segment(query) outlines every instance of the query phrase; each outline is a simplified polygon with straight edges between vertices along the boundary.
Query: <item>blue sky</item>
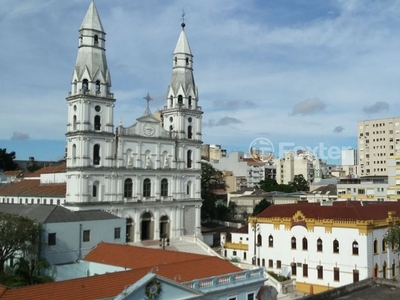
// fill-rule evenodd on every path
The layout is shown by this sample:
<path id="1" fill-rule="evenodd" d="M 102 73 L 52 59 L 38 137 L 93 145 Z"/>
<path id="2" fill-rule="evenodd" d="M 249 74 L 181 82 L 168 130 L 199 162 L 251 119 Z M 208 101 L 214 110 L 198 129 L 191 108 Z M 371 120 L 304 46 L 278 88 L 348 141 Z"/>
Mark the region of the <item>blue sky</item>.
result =
<path id="1" fill-rule="evenodd" d="M 179 35 L 182 10 L 186 13 L 186 31 L 194 57 L 195 80 L 199 90 L 200 104 L 203 108 L 203 142 L 213 144 L 220 144 L 229 151 L 247 150 L 253 139 L 269 138 L 276 147 L 281 142 L 292 142 L 296 145 L 313 147 L 321 142 L 328 146 L 356 147 L 357 121 L 377 118 L 399 116 L 400 74 L 400 0 L 363 1 L 351 0 L 274 0 L 244 1 L 240 0 L 160 1 L 97 0 L 96 4 L 106 33 L 107 57 L 112 79 L 112 91 L 117 99 L 114 120 L 126 126 L 132 125 L 145 111 L 144 97 L 148 92 L 154 100 L 151 104 L 153 112 L 164 105 L 172 68 L 172 53 Z M 0 80 L 1 84 L 0 93 L 0 147 L 16 152 L 18 160 L 33 156 L 38 160 L 58 160 L 64 155 L 65 135 L 67 117 L 65 100 L 70 89 L 70 83 L 77 52 L 78 31 L 89 4 L 89 0 L 15 0 L 3 2 L 0 8 Z"/>

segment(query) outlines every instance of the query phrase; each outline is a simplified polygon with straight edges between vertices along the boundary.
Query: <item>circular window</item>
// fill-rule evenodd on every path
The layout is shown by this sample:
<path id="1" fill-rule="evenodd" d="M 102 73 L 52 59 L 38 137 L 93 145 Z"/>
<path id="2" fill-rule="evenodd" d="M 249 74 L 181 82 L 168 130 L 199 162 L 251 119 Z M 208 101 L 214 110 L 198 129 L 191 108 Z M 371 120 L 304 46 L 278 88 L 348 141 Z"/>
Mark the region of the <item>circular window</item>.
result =
<path id="1" fill-rule="evenodd" d="M 95 111 L 98 112 L 100 112 L 101 108 L 99 105 L 96 105 L 95 107 Z"/>
<path id="2" fill-rule="evenodd" d="M 73 107 L 74 111 L 78 110 L 77 109 L 77 106 L 75 104 Z"/>
<path id="3" fill-rule="evenodd" d="M 192 118 L 190 116 L 188 119 L 189 124 L 190 123 L 192 123 Z"/>
<path id="4" fill-rule="evenodd" d="M 171 117 L 169 118 L 170 122 L 173 122 L 173 117 Z"/>

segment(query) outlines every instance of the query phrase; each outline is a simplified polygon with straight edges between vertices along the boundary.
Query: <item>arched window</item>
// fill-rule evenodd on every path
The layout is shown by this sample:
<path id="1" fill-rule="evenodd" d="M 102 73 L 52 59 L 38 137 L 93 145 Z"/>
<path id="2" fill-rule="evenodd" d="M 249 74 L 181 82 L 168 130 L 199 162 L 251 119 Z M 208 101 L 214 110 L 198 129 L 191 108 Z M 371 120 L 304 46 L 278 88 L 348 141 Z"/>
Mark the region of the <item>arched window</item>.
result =
<path id="1" fill-rule="evenodd" d="M 308 243 L 307 238 L 304 237 L 302 240 L 302 250 L 308 250 Z"/>
<path id="2" fill-rule="evenodd" d="M 88 80 L 87 79 L 83 79 L 82 84 L 82 89 L 83 91 L 87 91 L 88 89 Z"/>
<path id="3" fill-rule="evenodd" d="M 76 131 L 77 129 L 77 117 L 75 114 L 73 117 L 73 131 Z"/>
<path id="4" fill-rule="evenodd" d="M 354 255 L 358 255 L 359 253 L 359 249 L 358 244 L 355 240 L 352 244 L 352 254 Z"/>
<path id="5" fill-rule="evenodd" d="M 386 239 L 382 239 L 382 252 L 386 252 Z"/>
<path id="6" fill-rule="evenodd" d="M 257 237 L 257 246 L 262 246 L 262 238 L 261 234 L 258 234 Z"/>
<path id="7" fill-rule="evenodd" d="M 335 239 L 333 242 L 333 253 L 339 253 L 339 242 Z"/>
<path id="8" fill-rule="evenodd" d="M 192 168 L 192 152 L 193 151 L 189 150 L 187 152 L 187 168 Z"/>
<path id="9" fill-rule="evenodd" d="M 374 252 L 374 254 L 377 254 L 378 252 L 378 241 L 376 240 L 374 240 L 373 248 Z"/>
<path id="10" fill-rule="evenodd" d="M 94 35 L 94 43 L 95 45 L 98 44 L 99 41 L 98 36 L 99 35 Z"/>
<path id="11" fill-rule="evenodd" d="M 92 190 L 92 197 L 97 197 L 97 186 L 95 185 L 93 185 Z"/>
<path id="12" fill-rule="evenodd" d="M 73 144 L 72 149 L 72 159 L 75 160 L 76 158 L 76 144 Z"/>
<path id="13" fill-rule="evenodd" d="M 192 105 L 192 98 L 190 95 L 188 98 L 188 106 L 191 107 Z"/>
<path id="14" fill-rule="evenodd" d="M 170 107 L 173 107 L 173 97 L 171 94 L 170 99 Z"/>
<path id="15" fill-rule="evenodd" d="M 96 130 L 100 130 L 101 128 L 101 117 L 98 115 L 96 115 L 94 119 L 94 129 Z"/>
<path id="16" fill-rule="evenodd" d="M 95 84 L 96 92 L 100 92 L 101 87 L 100 82 L 100 80 L 96 80 L 96 86 Z"/>
<path id="17" fill-rule="evenodd" d="M 178 105 L 182 105 L 183 103 L 183 97 L 184 96 L 180 95 L 178 97 Z"/>
<path id="18" fill-rule="evenodd" d="M 296 239 L 297 238 L 293 237 L 291 239 L 291 249 L 296 249 Z"/>
<path id="19" fill-rule="evenodd" d="M 273 247 L 273 236 L 271 235 L 269 235 L 268 241 L 268 245 L 269 247 Z"/>
<path id="20" fill-rule="evenodd" d="M 151 195 L 151 182 L 149 178 L 145 178 L 147 179 L 144 179 L 143 184 L 143 197 L 150 197 Z"/>
<path id="21" fill-rule="evenodd" d="M 322 239 L 319 238 L 317 241 L 317 250 L 318 252 L 322 252 L 323 250 L 323 246 Z"/>
<path id="22" fill-rule="evenodd" d="M 132 198 L 132 185 L 133 187 L 132 179 L 129 178 L 124 181 L 124 198 Z"/>
<path id="23" fill-rule="evenodd" d="M 192 139 L 192 127 L 193 126 L 189 125 L 187 130 L 188 132 L 187 133 L 188 139 Z"/>
<path id="24" fill-rule="evenodd" d="M 189 58 L 187 56 L 185 59 L 186 65 L 189 65 Z"/>
<path id="25" fill-rule="evenodd" d="M 100 163 L 100 146 L 101 145 L 95 144 L 93 148 L 93 164 L 95 165 L 99 165 Z"/>
<path id="26" fill-rule="evenodd" d="M 187 184 L 186 189 L 186 193 L 189 197 L 191 194 L 191 183 L 190 180 Z"/>
<path id="27" fill-rule="evenodd" d="M 161 196 L 163 197 L 167 197 L 168 195 L 168 180 L 165 178 L 161 180 Z"/>

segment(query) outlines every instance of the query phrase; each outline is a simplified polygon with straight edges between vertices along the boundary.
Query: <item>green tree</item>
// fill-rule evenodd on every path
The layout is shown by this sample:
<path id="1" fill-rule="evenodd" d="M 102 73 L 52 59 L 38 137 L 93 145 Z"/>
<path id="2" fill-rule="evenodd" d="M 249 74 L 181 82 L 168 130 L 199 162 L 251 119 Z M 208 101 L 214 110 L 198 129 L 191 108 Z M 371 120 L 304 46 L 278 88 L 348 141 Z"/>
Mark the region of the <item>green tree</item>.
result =
<path id="1" fill-rule="evenodd" d="M 275 191 L 289 193 L 293 192 L 293 190 L 291 186 L 284 184 L 278 184 L 275 179 L 268 178 L 259 182 L 258 187 L 262 189 L 267 192 L 271 192 Z"/>
<path id="2" fill-rule="evenodd" d="M 31 173 L 32 173 L 42 168 L 43 167 L 38 164 L 34 162 L 34 163 L 27 167 L 27 170 Z"/>
<path id="3" fill-rule="evenodd" d="M 295 175 L 292 181 L 290 181 L 288 185 L 292 190 L 293 192 L 302 191 L 309 191 L 309 184 L 302 174 L 298 174 L 300 175 Z"/>
<path id="4" fill-rule="evenodd" d="M 40 283 L 53 282 L 53 277 L 46 275 L 43 273 L 51 267 L 48 261 L 44 259 L 38 259 L 38 261 L 34 260 L 35 259 L 30 260 L 22 257 L 20 257 L 17 262 L 15 266 L 16 266 L 15 275 L 18 277 L 20 285 L 31 285 Z"/>
<path id="5" fill-rule="evenodd" d="M 7 260 L 18 255 L 29 257 L 37 257 L 39 253 L 40 233 L 40 225 L 29 219 L 19 216 L 10 214 L 0 213 L 0 274 L 4 273 L 4 265 Z"/>
<path id="6" fill-rule="evenodd" d="M 392 248 L 394 252 L 400 253 L 400 225 L 398 225 L 390 227 L 385 235 L 385 239 L 388 246 Z"/>
<path id="7" fill-rule="evenodd" d="M 264 198 L 258 203 L 254 206 L 252 216 L 256 216 L 263 211 L 272 204 Z"/>
<path id="8" fill-rule="evenodd" d="M 206 162 L 201 162 L 201 196 L 203 200 L 203 203 L 201 211 L 202 219 L 213 218 L 217 217 L 217 215 L 226 209 L 220 207 L 220 212 L 218 213 L 216 209 L 216 203 L 218 199 L 212 192 L 212 189 L 216 188 L 225 189 L 226 187 L 223 174 L 222 172 L 216 169 L 210 164 Z"/>
<path id="9" fill-rule="evenodd" d="M 3 169 L 3 171 L 15 170 L 18 168 L 18 164 L 14 162 L 15 157 L 16 159 L 16 154 L 14 151 L 9 153 L 7 153 L 7 149 L 5 148 L 0 148 L 0 169 Z"/>

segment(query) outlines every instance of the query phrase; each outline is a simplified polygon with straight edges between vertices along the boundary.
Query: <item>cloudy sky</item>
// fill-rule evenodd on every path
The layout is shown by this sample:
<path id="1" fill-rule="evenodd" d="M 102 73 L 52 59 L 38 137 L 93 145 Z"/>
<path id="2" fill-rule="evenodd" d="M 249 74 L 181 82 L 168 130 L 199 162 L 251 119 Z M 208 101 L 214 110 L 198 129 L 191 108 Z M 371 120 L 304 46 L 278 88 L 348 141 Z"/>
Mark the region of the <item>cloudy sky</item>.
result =
<path id="1" fill-rule="evenodd" d="M 322 143 L 327 146 L 356 147 L 357 120 L 399 116 L 398 106 L 400 94 L 400 0 L 359 1 L 355 0 L 213 0 L 191 1 L 177 0 L 165 1 L 95 0 L 106 34 L 107 57 L 112 79 L 112 90 L 117 98 L 114 119 L 127 127 L 145 112 L 144 96 L 149 93 L 154 100 L 151 104 L 153 112 L 164 105 L 172 68 L 172 54 L 179 35 L 182 11 L 185 10 L 186 31 L 194 56 L 194 71 L 203 110 L 203 142 L 213 144 L 219 144 L 229 151 L 240 150 L 247 151 L 251 142 L 257 138 L 269 138 L 277 149 L 279 143 L 293 143 L 297 146 L 313 147 Z M 78 30 L 91 0 L 14 0 L 2 2 L 0 8 L 0 83 L 0 147 L 17 153 L 18 160 L 33 156 L 38 160 L 57 160 L 64 155 L 65 136 L 67 117 L 65 99 L 68 93 L 78 45 Z"/>

